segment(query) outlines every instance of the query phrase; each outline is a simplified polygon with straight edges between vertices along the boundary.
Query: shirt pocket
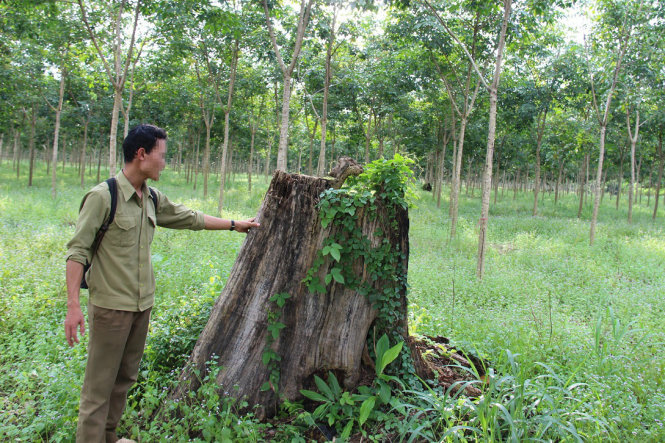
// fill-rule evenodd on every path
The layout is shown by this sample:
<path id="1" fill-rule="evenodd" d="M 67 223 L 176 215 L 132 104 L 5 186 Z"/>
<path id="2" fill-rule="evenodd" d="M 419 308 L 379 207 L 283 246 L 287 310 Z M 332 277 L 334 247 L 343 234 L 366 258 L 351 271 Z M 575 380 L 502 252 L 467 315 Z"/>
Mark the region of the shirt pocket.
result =
<path id="1" fill-rule="evenodd" d="M 156 227 L 156 219 L 155 215 L 149 214 L 148 213 L 147 233 L 148 245 L 152 242 L 154 235 Z"/>
<path id="2" fill-rule="evenodd" d="M 123 247 L 135 245 L 137 242 L 137 226 L 136 217 L 119 215 L 115 217 L 114 221 L 111 225 L 107 234 L 113 245 Z"/>

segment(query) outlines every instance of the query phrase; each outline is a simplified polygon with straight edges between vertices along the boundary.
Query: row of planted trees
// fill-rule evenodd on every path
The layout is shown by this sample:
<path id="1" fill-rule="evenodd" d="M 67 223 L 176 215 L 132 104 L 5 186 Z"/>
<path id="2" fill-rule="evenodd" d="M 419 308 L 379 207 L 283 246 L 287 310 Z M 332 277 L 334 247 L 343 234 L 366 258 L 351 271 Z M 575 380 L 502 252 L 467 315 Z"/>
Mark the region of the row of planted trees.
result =
<path id="1" fill-rule="evenodd" d="M 598 206 L 608 186 L 620 194 L 626 181 L 629 221 L 638 183 L 658 196 L 663 173 L 664 89 L 664 7 L 655 1 L 597 1 L 586 11 L 563 2 L 442 2 L 423 0 L 386 5 L 364 1 L 363 7 L 336 1 L 263 2 L 237 1 L 218 3 L 205 0 L 91 2 L 2 3 L 2 93 L 5 104 L 0 112 L 0 158 L 11 156 L 20 177 L 20 157 L 30 159 L 29 172 L 40 155 L 48 157 L 47 165 L 65 157 L 79 161 L 83 186 L 86 168 L 107 166 L 108 174 L 114 174 L 121 159 L 119 133 L 140 122 L 152 122 L 168 129 L 171 141 L 169 155 L 176 169 L 201 186 L 204 198 L 210 196 L 209 174 L 219 174 L 218 209 L 223 210 L 226 173 L 243 165 L 250 176 L 279 169 L 323 176 L 334 158 L 346 154 L 365 162 L 400 151 L 414 156 L 438 199 L 445 180 L 449 182 L 450 237 L 456 236 L 458 201 L 463 182 L 478 183 L 481 190 L 478 275 L 482 277 L 485 240 L 492 189 L 507 188 L 509 183 L 529 183 L 534 196 L 533 212 L 536 216 L 544 184 L 558 196 L 559 188 L 593 191 L 590 240 L 593 244 Z M 55 196 L 57 168 L 49 168 Z M 566 24 L 585 16 L 573 30 Z"/>

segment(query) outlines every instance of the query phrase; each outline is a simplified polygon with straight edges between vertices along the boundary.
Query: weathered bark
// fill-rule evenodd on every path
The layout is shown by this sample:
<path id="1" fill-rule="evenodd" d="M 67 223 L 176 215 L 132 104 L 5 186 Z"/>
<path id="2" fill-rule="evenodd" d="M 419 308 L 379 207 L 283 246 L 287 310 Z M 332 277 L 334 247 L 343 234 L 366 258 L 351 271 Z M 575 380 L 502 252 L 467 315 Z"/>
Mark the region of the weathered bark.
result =
<path id="1" fill-rule="evenodd" d="M 267 312 L 270 305 L 269 298 L 278 293 L 288 293 L 290 298 L 282 309 L 280 321 L 286 325 L 271 348 L 281 357 L 278 393 L 291 401 L 301 398 L 300 389 L 311 386 L 313 376 L 332 369 L 348 390 L 357 384 L 363 367 L 362 357 L 368 335 L 377 313 L 367 298 L 356 291 L 334 282 L 327 286 L 325 294 L 309 293 L 306 285 L 302 283 L 324 241 L 336 227 L 322 228 L 317 207 L 321 193 L 335 184 L 331 180 L 287 173 L 277 170 L 257 216 L 262 228 L 251 230 L 244 242 L 224 288 L 181 376 L 179 385 L 172 393 L 173 398 L 185 398 L 188 391 L 197 389 L 206 370 L 206 363 L 215 354 L 222 369 L 216 379 L 220 389 L 235 397 L 245 397 L 250 405 L 260 404 L 262 414 L 271 415 L 276 411 L 277 396 L 273 390 L 261 391 L 261 387 L 269 378 L 270 370 L 262 361 L 267 332 Z M 371 217 L 364 208 L 357 212 L 357 225 L 374 246 L 384 240 L 376 235 L 377 229 L 381 229 L 401 257 L 399 265 L 405 276 L 408 263 L 408 213 L 399 207 L 394 218 L 379 204 L 376 217 Z M 401 321 L 396 327 L 406 339 L 408 335 L 406 319 L 406 281 L 397 283 L 401 296 L 400 307 Z M 352 265 L 358 277 L 364 274 L 364 263 L 360 260 Z M 380 280 L 372 284 L 377 288 L 395 286 L 394 282 Z M 333 263 L 325 263 L 319 270 L 319 278 L 328 273 Z"/>

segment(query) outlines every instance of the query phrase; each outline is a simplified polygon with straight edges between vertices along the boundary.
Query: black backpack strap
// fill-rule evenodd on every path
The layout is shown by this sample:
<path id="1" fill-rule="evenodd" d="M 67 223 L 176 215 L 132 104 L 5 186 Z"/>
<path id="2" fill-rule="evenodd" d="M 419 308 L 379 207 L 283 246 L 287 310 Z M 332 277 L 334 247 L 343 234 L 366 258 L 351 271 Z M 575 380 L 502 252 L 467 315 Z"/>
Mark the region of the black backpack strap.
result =
<path id="1" fill-rule="evenodd" d="M 117 181 L 115 177 L 113 177 L 106 180 L 107 185 L 108 185 L 111 198 L 111 204 L 109 216 L 104 222 L 97 233 L 92 247 L 93 252 L 92 257 L 95 254 L 97 249 L 110 225 L 113 221 L 115 216 L 117 205 Z"/>
<path id="2" fill-rule="evenodd" d="M 150 195 L 151 198 L 153 202 L 155 210 L 155 214 L 157 212 L 158 208 L 158 200 L 156 192 L 153 188 L 149 187 Z"/>
<path id="3" fill-rule="evenodd" d="M 109 216 L 100 227 L 95 236 L 95 238 L 91 246 L 91 254 L 90 263 L 84 264 L 84 271 L 82 281 L 79 287 L 86 289 L 88 288 L 85 276 L 89 268 L 103 238 L 105 233 L 114 219 L 117 206 L 117 179 L 113 177 L 106 180 L 109 190 L 111 198 L 111 204 Z M 84 202 L 82 202 L 80 207 L 82 207 Z"/>

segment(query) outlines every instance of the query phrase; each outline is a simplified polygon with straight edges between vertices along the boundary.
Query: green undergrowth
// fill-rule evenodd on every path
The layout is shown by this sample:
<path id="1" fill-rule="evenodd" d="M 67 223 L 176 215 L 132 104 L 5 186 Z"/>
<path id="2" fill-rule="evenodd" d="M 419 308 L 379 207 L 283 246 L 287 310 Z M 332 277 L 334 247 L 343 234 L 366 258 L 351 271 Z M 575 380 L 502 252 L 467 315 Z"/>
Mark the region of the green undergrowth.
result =
<path id="1" fill-rule="evenodd" d="M 416 207 L 410 208 L 409 325 L 411 333 L 448 337 L 457 348 L 483 357 L 490 364 L 485 381 L 466 382 L 484 391 L 482 396 L 472 400 L 449 390 L 401 387 L 392 381 L 390 407 L 378 408 L 362 422 L 366 441 L 544 440 L 563 441 L 661 441 L 665 439 L 665 357 L 662 351 L 665 338 L 665 218 L 661 213 L 654 223 L 645 196 L 635 205 L 632 225 L 626 222 L 625 197 L 618 212 L 608 194 L 600 209 L 596 243 L 591 248 L 588 243 L 591 196 L 577 220 L 577 195 L 564 194 L 555 206 L 553 195 L 545 193 L 539 205 L 541 215 L 532 218 L 533 194 L 505 192 L 490 209 L 486 274 L 481 282 L 475 278 L 479 199 L 462 194 L 457 239 L 448 241 L 447 186 L 440 210 L 427 192 L 419 191 Z M 39 441 L 72 441 L 76 424 L 79 391 L 84 371 L 86 336 L 72 349 L 66 345 L 62 326 L 65 314 L 64 261 L 65 245 L 72 233 L 82 194 L 75 170 L 67 168 L 55 199 L 50 196 L 50 180 L 39 164 L 34 187 L 27 189 L 25 176 L 18 181 L 7 162 L 0 169 L 0 440 Z M 277 419 L 262 423 L 251 413 L 238 413 L 244 405 L 226 396 L 219 398 L 210 374 L 199 391 L 177 405 L 166 400 L 167 389 L 174 383 L 228 276 L 244 237 L 236 233 L 157 230 L 152 252 L 158 286 L 150 333 L 136 388 L 131 391 L 120 433 L 144 441 L 174 440 L 229 441 L 306 441 L 323 436 L 327 415 L 309 422 L 312 411 L 300 404 L 286 404 Z M 268 183 L 264 176 L 253 177 L 253 191 L 248 194 L 246 176 L 239 175 L 227 185 L 224 217 L 236 219 L 255 216 Z M 201 176 L 196 190 L 174 171 L 168 169 L 156 185 L 172 199 L 212 214 L 216 212 L 218 183 L 211 175 L 210 196 L 203 200 Z M 355 396 L 360 392 L 332 392 L 329 409 L 345 415 L 338 436 L 352 417 L 357 424 L 369 408 Z M 170 408 L 179 408 L 180 418 L 166 423 L 150 420 L 151 413 L 165 400 Z M 329 387 L 334 385 L 327 375 L 321 379 Z"/>

